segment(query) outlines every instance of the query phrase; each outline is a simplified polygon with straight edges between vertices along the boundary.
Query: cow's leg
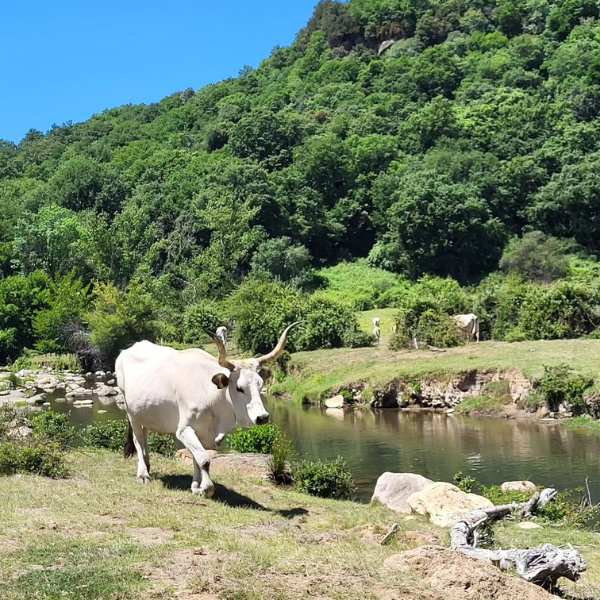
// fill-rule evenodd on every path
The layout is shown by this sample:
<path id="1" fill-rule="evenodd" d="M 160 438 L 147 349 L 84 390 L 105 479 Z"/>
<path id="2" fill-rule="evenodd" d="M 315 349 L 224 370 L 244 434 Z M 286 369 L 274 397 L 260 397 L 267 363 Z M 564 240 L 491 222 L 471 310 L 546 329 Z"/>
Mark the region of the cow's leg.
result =
<path id="1" fill-rule="evenodd" d="M 210 497 L 214 494 L 214 485 L 211 480 L 209 474 L 209 455 L 203 447 L 192 427 L 188 425 L 179 426 L 176 435 L 177 439 L 189 450 L 193 457 L 194 467 L 194 475 L 191 488 L 192 493 Z"/>
<path id="2" fill-rule="evenodd" d="M 149 455 L 147 445 L 147 431 L 138 423 L 137 423 L 132 419 L 130 419 L 133 436 L 133 441 L 137 452 L 138 460 L 137 479 L 144 483 L 148 483 L 150 480 L 150 476 L 149 472 L 150 468 Z"/>

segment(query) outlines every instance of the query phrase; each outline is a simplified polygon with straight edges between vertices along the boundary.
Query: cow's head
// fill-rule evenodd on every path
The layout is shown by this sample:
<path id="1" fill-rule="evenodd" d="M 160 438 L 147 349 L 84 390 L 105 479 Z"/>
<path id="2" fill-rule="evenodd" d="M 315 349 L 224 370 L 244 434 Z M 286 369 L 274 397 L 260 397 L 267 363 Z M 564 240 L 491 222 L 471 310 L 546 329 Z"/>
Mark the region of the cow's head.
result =
<path id="1" fill-rule="evenodd" d="M 260 357 L 234 363 L 227 359 L 226 349 L 222 341 L 216 335 L 213 339 L 219 351 L 218 361 L 220 366 L 230 371 L 228 375 L 221 373 L 214 376 L 212 381 L 220 389 L 227 389 L 227 394 L 233 406 L 237 424 L 243 426 L 268 423 L 269 415 L 265 408 L 262 397 L 262 391 L 264 383 L 262 372 L 262 367 L 268 362 L 276 359 L 283 351 L 285 347 L 289 330 L 298 323 L 293 323 L 283 331 L 274 349 L 270 352 Z"/>

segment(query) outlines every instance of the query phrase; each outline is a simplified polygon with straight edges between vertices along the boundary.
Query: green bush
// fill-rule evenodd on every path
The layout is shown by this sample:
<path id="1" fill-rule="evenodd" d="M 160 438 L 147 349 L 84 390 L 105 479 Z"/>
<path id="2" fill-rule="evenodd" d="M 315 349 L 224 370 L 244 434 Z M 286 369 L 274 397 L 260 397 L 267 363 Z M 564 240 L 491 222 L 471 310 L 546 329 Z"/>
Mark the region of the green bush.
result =
<path id="1" fill-rule="evenodd" d="M 217 328 L 225 323 L 223 312 L 219 304 L 215 301 L 207 300 L 190 305 L 186 310 L 184 314 L 184 341 L 192 343 L 204 342 L 208 340 L 207 331 L 214 334 Z"/>
<path id="2" fill-rule="evenodd" d="M 238 346 L 241 350 L 255 354 L 268 352 L 272 350 L 283 329 L 300 317 L 303 305 L 303 298 L 299 292 L 293 288 L 280 283 L 269 281 L 261 281 L 249 279 L 244 282 L 230 298 L 228 302 L 230 315 L 236 324 L 235 334 Z M 290 352 L 297 348 L 297 328 L 290 333 L 287 348 Z"/>
<path id="3" fill-rule="evenodd" d="M 127 432 L 127 422 L 125 419 L 119 420 L 114 419 L 101 422 L 93 423 L 85 427 L 82 432 L 82 438 L 85 445 L 94 447 L 105 448 L 116 451 L 121 451 L 125 443 Z"/>
<path id="4" fill-rule="evenodd" d="M 462 491 L 467 493 L 471 493 L 478 485 L 478 480 L 470 476 L 465 475 L 461 470 L 453 475 L 453 481 L 456 486 Z"/>
<path id="5" fill-rule="evenodd" d="M 128 423 L 126 419 L 119 420 L 113 419 L 102 422 L 93 423 L 85 427 L 82 433 L 82 440 L 85 445 L 94 447 L 105 448 L 115 451 L 121 452 L 124 446 L 127 434 Z M 149 450 L 167 456 L 174 456 L 177 449 L 176 443 L 174 437 L 169 434 L 159 434 L 151 431 L 148 436 L 148 446 Z"/>
<path id="6" fill-rule="evenodd" d="M 37 312 L 33 320 L 33 327 L 37 340 L 35 344 L 36 349 L 43 353 L 60 353 L 69 350 L 69 341 L 70 329 L 81 321 L 89 305 L 89 294 L 90 286 L 85 284 L 72 273 L 51 283 L 48 298 L 48 307 Z"/>
<path id="7" fill-rule="evenodd" d="M 30 419 L 35 437 L 41 441 L 47 440 L 64 449 L 73 446 L 78 440 L 77 431 L 71 423 L 67 415 L 48 410 L 33 415 Z"/>
<path id="8" fill-rule="evenodd" d="M 120 351 L 126 348 L 135 342 L 144 339 L 153 340 L 158 332 L 158 325 L 156 321 L 156 308 L 152 299 L 139 285 L 131 284 L 125 293 L 109 283 L 98 283 L 94 290 L 93 310 L 89 314 L 87 318 L 91 329 L 91 341 L 100 351 L 105 360 L 109 365 L 113 363 Z"/>
<path id="9" fill-rule="evenodd" d="M 435 308 L 427 308 L 419 314 L 418 310 L 423 306 L 410 310 L 401 310 L 396 317 L 396 332 L 390 340 L 390 346 L 394 351 L 411 345 L 415 336 L 419 344 L 427 344 L 438 347 L 452 347 L 457 346 L 464 342 L 460 332 L 453 319 L 447 314 Z"/>
<path id="10" fill-rule="evenodd" d="M 64 460 L 64 455 L 58 446 L 47 442 L 35 441 L 30 443 L 0 442 L 0 474 L 9 475 L 20 472 L 34 474 L 52 478 L 59 478 L 67 476 L 67 470 Z"/>
<path id="11" fill-rule="evenodd" d="M 590 288 L 565 282 L 559 282 L 547 288 L 533 289 L 527 294 L 520 309 L 518 324 L 527 339 L 557 339 L 578 337 L 592 332 L 599 325 L 598 310 L 598 297 L 596 292 Z"/>
<path id="12" fill-rule="evenodd" d="M 528 492 L 519 492 L 515 491 L 503 492 L 500 485 L 490 485 L 488 486 L 479 486 L 479 492 L 480 494 L 490 500 L 493 504 L 498 505 L 525 502 L 531 498 L 532 494 Z"/>
<path id="13" fill-rule="evenodd" d="M 550 282 L 565 277 L 569 270 L 568 253 L 576 251 L 572 242 L 559 239 L 552 236 L 548 236 L 539 231 L 533 231 L 524 234 L 522 238 L 512 238 L 505 248 L 500 261 L 500 268 L 507 272 L 515 273 L 529 280 L 544 282 Z"/>
<path id="14" fill-rule="evenodd" d="M 353 482 L 351 474 L 343 458 L 339 457 L 333 461 L 310 460 L 302 461 L 293 466 L 293 475 L 295 486 L 302 492 L 321 497 L 341 499 L 349 499 L 353 490 Z"/>
<path id="15" fill-rule="evenodd" d="M 16 371 L 23 369 L 32 369 L 37 370 L 47 368 L 57 371 L 62 371 L 79 372 L 81 368 L 79 360 L 75 354 L 67 353 L 55 354 L 57 353 L 47 353 L 41 354 L 36 351 L 27 350 L 12 364 L 11 368 Z"/>
<path id="16" fill-rule="evenodd" d="M 312 350 L 321 348 L 352 347 L 367 346 L 372 342 L 371 337 L 362 331 L 354 313 L 345 306 L 332 301 L 319 298 L 310 298 L 303 309 L 302 321 L 299 328 L 297 347 L 302 350 Z"/>
<path id="17" fill-rule="evenodd" d="M 273 424 L 264 424 L 262 425 L 256 425 L 249 428 L 237 428 L 228 434 L 226 439 L 229 447 L 239 452 L 246 453 L 254 452 L 264 454 L 272 454 L 275 443 L 281 438 L 282 433 L 279 427 Z"/>
<path id="18" fill-rule="evenodd" d="M 543 375 L 539 383 L 539 389 L 548 407 L 552 411 L 557 411 L 561 403 L 568 405 L 575 414 L 581 414 L 585 412 L 586 406 L 584 399 L 584 393 L 593 383 L 592 379 L 576 373 L 566 364 L 554 366 L 545 366 Z"/>
<path id="19" fill-rule="evenodd" d="M 289 466 L 289 462 L 294 452 L 293 446 L 290 440 L 283 433 L 275 439 L 272 445 L 271 456 L 268 463 L 269 476 L 272 481 L 279 484 L 286 485 L 292 483 L 293 479 Z"/>

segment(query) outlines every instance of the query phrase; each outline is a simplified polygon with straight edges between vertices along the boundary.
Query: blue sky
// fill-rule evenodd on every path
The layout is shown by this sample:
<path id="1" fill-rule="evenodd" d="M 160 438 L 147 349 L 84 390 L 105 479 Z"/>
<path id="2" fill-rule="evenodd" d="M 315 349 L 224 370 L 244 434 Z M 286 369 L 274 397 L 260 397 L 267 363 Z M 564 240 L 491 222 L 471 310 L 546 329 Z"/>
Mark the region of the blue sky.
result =
<path id="1" fill-rule="evenodd" d="M 255 66 L 277 46 L 288 45 L 302 26 L 308 21 L 317 0 L 58 0 L 6 0 L 0 4 L 0 51 L 3 58 L 0 79 L 0 138 L 18 142 L 31 127 L 45 131 L 54 123 L 83 120 L 104 109 L 128 103 L 153 102 L 176 91 L 190 87 L 195 88 L 236 75 L 245 64 Z"/>

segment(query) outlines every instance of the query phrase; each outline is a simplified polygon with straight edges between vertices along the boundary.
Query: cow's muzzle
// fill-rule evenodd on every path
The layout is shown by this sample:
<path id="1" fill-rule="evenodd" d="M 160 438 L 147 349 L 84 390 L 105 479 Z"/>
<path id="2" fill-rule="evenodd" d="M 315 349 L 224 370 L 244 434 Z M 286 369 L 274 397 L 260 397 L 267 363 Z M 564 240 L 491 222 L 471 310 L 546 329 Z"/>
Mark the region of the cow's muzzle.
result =
<path id="1" fill-rule="evenodd" d="M 259 425 L 265 424 L 269 422 L 270 417 L 269 413 L 264 413 L 261 415 L 257 416 L 256 420 L 256 424 Z"/>

